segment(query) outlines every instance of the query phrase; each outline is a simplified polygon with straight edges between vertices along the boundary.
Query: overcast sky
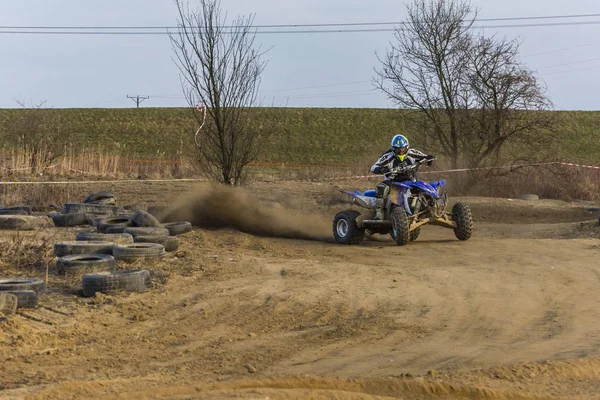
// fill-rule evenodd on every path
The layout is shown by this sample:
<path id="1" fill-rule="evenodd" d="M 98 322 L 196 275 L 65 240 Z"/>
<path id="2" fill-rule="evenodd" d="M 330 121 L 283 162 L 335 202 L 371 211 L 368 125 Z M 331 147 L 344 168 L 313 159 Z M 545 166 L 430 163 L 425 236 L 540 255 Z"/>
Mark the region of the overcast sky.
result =
<path id="1" fill-rule="evenodd" d="M 31 104 L 43 101 L 50 107 L 130 107 L 135 104 L 125 96 L 138 94 L 149 96 L 142 107 L 184 106 L 178 71 L 172 60 L 169 39 L 164 35 L 141 36 L 85 35 L 36 35 L 0 34 L 0 108 L 17 107 L 16 99 Z M 391 103 L 380 93 L 372 90 L 370 81 L 377 66 L 376 51 L 382 53 L 393 36 L 392 32 L 372 33 L 325 33 L 258 35 L 257 42 L 271 49 L 267 55 L 269 63 L 263 75 L 261 94 L 263 105 L 307 107 L 390 107 Z M 521 49 L 522 58 L 545 82 L 556 109 L 600 110 L 600 24 L 588 25 L 498 29 L 498 34 L 523 41 Z M 17 0 L 0 0 L 0 26 L 172 26 L 176 24 L 176 11 L 172 0 Z M 400 21 L 406 17 L 404 2 L 395 0 L 222 0 L 222 7 L 231 15 L 256 13 L 256 24 L 290 24 Z M 480 18 L 520 17 L 600 13 L 600 0 L 473 0 L 472 4 L 480 9 Z M 600 17 L 575 20 L 600 22 Z M 485 34 L 493 34 L 494 30 L 486 28 Z"/>

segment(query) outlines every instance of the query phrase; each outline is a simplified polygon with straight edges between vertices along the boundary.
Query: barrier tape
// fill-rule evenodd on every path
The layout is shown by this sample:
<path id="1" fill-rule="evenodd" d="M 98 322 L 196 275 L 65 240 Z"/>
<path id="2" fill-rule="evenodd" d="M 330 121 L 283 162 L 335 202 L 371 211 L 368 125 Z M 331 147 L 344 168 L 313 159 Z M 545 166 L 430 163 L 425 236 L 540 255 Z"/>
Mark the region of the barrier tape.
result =
<path id="1" fill-rule="evenodd" d="M 145 180 L 141 179 L 119 180 L 102 180 L 80 181 L 40 181 L 18 182 L 0 182 L 0 186 L 3 185 L 21 185 L 32 184 L 36 185 L 51 184 L 85 184 L 108 183 L 131 183 L 135 182 L 142 183 L 165 182 L 197 182 L 206 181 L 206 179 L 193 179 L 163 179 Z"/>
<path id="2" fill-rule="evenodd" d="M 533 166 L 553 165 L 560 164 L 565 164 L 560 162 L 548 162 L 544 163 L 536 163 L 512 166 L 494 167 L 468 168 L 431 171 L 427 171 L 419 172 L 419 174 L 437 174 L 446 173 L 463 172 L 479 170 L 506 169 L 512 169 Z M 312 181 L 346 180 L 344 179 L 361 179 L 380 178 L 386 176 L 382 174 L 370 174 L 372 175 L 349 176 L 345 177 L 325 178 Z M 301 179 L 296 181 L 302 181 Z"/>
<path id="3" fill-rule="evenodd" d="M 201 179 L 188 178 L 184 179 L 155 179 L 151 180 L 143 179 L 115 180 L 101 180 L 79 181 L 32 181 L 24 182 L 20 181 L 10 182 L 0 182 L 0 187 L 1 185 L 54 184 L 86 184 L 109 183 L 124 183 L 143 182 L 147 183 L 166 182 L 203 182 L 207 179 Z M 536 163 L 511 166 L 493 167 L 469 168 L 443 170 L 435 171 L 428 171 L 420 172 L 420 174 L 437 174 L 461 172 L 480 170 L 503 169 L 510 169 L 534 166 L 553 165 L 559 165 L 584 168 L 589 169 L 596 169 L 600 170 L 600 166 L 580 165 L 580 164 L 561 162 L 548 162 L 544 163 Z M 286 182 L 315 182 L 354 179 L 365 179 L 380 178 L 385 175 L 370 174 L 372 175 L 364 175 L 340 177 L 314 179 L 290 180 Z"/>
<path id="4" fill-rule="evenodd" d="M 561 162 L 559 164 L 566 166 L 571 166 L 583 168 L 592 169 L 596 169 L 600 170 L 600 166 L 583 165 L 571 163 Z"/>

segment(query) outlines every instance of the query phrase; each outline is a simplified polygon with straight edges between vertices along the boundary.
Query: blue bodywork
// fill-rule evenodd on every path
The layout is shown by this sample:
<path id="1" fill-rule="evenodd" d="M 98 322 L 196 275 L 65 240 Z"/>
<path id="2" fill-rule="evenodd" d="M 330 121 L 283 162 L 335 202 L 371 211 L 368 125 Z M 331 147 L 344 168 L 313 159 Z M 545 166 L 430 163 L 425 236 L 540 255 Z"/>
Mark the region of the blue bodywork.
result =
<path id="1" fill-rule="evenodd" d="M 409 206 L 408 201 L 411 192 L 416 191 L 421 191 L 431 196 L 436 199 L 440 198 L 439 189 L 447 183 L 443 180 L 428 183 L 423 181 L 392 182 L 392 185 L 399 187 L 398 194 L 398 198 L 394 200 L 396 204 L 402 204 L 409 215 L 412 215 L 412 211 Z M 359 205 L 368 208 L 374 208 L 375 204 L 376 194 L 376 190 L 369 190 L 364 192 L 357 191 L 351 192 L 341 191 L 353 197 Z"/>
<path id="2" fill-rule="evenodd" d="M 408 188 L 409 189 L 415 188 L 420 190 L 430 195 L 435 198 L 439 198 L 438 188 L 443 187 L 447 183 L 443 180 L 428 183 L 423 181 L 413 181 L 397 182 L 393 182 L 393 185 L 399 186 L 402 193 L 406 192 Z"/>
<path id="3" fill-rule="evenodd" d="M 416 181 L 394 182 L 392 184 L 399 187 L 398 196 L 396 200 L 396 204 L 403 204 L 406 211 L 408 215 L 412 215 L 412 211 L 408 203 L 408 199 L 411 191 L 415 189 L 431 196 L 436 199 L 440 198 L 439 197 L 439 188 L 443 187 L 447 183 L 443 180 L 428 183 L 424 181 Z"/>

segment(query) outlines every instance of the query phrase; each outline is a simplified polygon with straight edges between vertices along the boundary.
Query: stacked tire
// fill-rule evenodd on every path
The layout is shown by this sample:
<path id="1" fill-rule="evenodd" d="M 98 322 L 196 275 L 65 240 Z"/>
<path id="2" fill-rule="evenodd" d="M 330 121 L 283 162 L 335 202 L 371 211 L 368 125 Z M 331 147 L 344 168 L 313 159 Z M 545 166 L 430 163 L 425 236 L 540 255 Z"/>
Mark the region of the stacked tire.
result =
<path id="1" fill-rule="evenodd" d="M 29 206 L 16 206 L 12 207 L 0 207 L 0 230 L 33 230 L 39 226 L 41 221 L 40 218 L 32 215 L 32 208 Z"/>
<path id="2" fill-rule="evenodd" d="M 0 313 L 7 315 L 11 315 L 19 308 L 36 308 L 39 300 L 45 295 L 45 282 L 37 278 L 4 278 L 0 280 Z"/>
<path id="3" fill-rule="evenodd" d="M 131 214 L 125 214 L 124 210 L 116 205 L 116 197 L 111 192 L 100 192 L 86 197 L 83 203 L 68 203 L 63 206 L 62 213 L 52 216 L 57 226 L 72 226 L 88 224 L 95 226 L 95 232 L 78 232 L 75 242 L 63 242 L 55 244 L 55 254 L 58 258 L 56 264 L 60 275 L 82 276 L 83 296 L 93 296 L 97 293 L 140 292 L 148 290 L 151 286 L 151 273 L 146 269 L 135 269 L 124 271 L 116 270 L 117 262 L 123 262 L 132 265 L 162 260 L 166 252 L 176 251 L 179 246 L 179 239 L 174 237 L 193 230 L 190 222 L 172 222 L 164 224 L 149 212 L 138 209 Z"/>

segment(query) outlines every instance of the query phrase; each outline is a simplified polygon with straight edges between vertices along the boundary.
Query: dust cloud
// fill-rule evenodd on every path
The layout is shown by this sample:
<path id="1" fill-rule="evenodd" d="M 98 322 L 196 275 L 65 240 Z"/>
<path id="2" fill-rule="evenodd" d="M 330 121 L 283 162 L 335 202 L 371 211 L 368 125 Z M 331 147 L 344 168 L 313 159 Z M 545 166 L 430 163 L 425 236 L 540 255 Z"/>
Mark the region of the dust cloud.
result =
<path id="1" fill-rule="evenodd" d="M 326 217 L 317 213 L 305 212 L 288 208 L 277 202 L 264 201 L 243 189 L 221 185 L 207 184 L 200 184 L 174 204 L 156 216 L 163 221 L 189 221 L 195 226 L 203 228 L 233 228 L 243 232 L 263 236 L 327 241 L 332 240 L 331 223 Z"/>

